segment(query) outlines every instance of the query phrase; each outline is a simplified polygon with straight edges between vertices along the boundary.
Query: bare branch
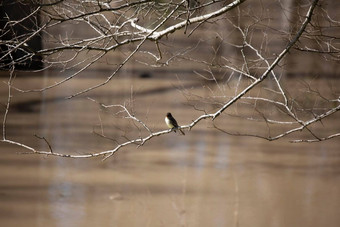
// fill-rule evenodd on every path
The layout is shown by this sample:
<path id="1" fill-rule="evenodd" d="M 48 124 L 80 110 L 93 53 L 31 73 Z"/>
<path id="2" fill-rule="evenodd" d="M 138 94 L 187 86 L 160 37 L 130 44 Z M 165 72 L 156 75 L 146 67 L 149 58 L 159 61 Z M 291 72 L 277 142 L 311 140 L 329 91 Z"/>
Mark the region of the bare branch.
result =
<path id="1" fill-rule="evenodd" d="M 94 1 L 76 4 L 64 1 L 38 5 L 26 16 L 20 19 L 9 21 L 0 35 L 5 36 L 14 27 L 42 12 L 44 21 L 41 25 L 35 20 L 36 28 L 28 28 L 26 34 L 14 34 L 12 40 L 2 40 L 0 44 L 4 49 L 4 53 L 0 58 L 2 68 L 10 68 L 7 85 L 8 91 L 2 131 L 2 142 L 15 145 L 27 150 L 31 153 L 63 157 L 82 158 L 100 157 L 105 160 L 124 148 L 134 145 L 138 148 L 155 137 L 171 133 L 171 129 L 156 131 L 136 114 L 135 109 L 131 107 L 132 100 L 121 104 L 104 104 L 93 98 L 87 98 L 117 116 L 125 120 L 139 130 L 139 135 L 130 136 L 126 130 L 121 137 L 124 142 L 109 137 L 104 131 L 103 122 L 100 117 L 100 133 L 92 132 L 103 138 L 112 140 L 117 144 L 108 150 L 79 154 L 66 154 L 52 149 L 52 145 L 44 136 L 35 136 L 47 143 L 48 151 L 38 150 L 23 143 L 8 139 L 6 134 L 13 88 L 21 92 L 40 92 L 59 87 L 95 66 L 100 61 L 106 61 L 108 65 L 107 75 L 95 84 L 72 93 L 67 98 L 73 98 L 106 85 L 133 59 L 144 66 L 158 67 L 169 66 L 176 60 L 198 65 L 203 68 L 197 69 L 193 66 L 188 73 L 198 75 L 198 80 L 193 82 L 194 86 L 203 86 L 208 95 L 200 93 L 196 95 L 189 92 L 190 85 L 181 87 L 183 94 L 191 102 L 190 106 L 195 111 L 200 111 L 201 116 L 178 128 L 191 130 L 203 120 L 210 119 L 214 128 L 229 135 L 242 136 L 251 136 L 273 141 L 301 131 L 307 131 L 312 139 L 295 139 L 291 142 L 312 142 L 323 141 L 338 137 L 340 133 L 328 133 L 328 136 L 322 136 L 308 127 L 329 117 L 340 110 L 337 90 L 324 95 L 307 83 L 302 87 L 304 91 L 297 91 L 293 96 L 282 78 L 285 76 L 285 64 L 283 60 L 288 54 L 302 51 L 339 60 L 339 48 L 336 42 L 339 38 L 330 33 L 323 34 L 322 26 L 312 19 L 314 11 L 319 1 L 313 0 L 308 8 L 303 7 L 304 16 L 299 15 L 299 21 L 291 34 L 284 29 L 277 28 L 270 24 L 271 17 L 254 15 L 249 10 L 244 16 L 242 7 L 245 0 L 235 0 L 228 4 L 221 1 L 209 1 L 192 6 L 188 0 L 172 1 L 168 3 L 147 0 L 131 2 L 108 2 Z M 61 67 L 60 73 L 67 73 L 59 81 L 41 88 L 29 89 L 15 87 L 13 83 L 16 66 L 36 56 L 42 57 L 42 61 L 45 65 L 41 71 L 51 67 Z M 265 136 L 258 134 L 230 132 L 220 127 L 217 120 L 223 116 L 235 116 L 253 123 L 262 123 L 267 132 Z M 185 38 L 197 33 L 202 36 L 187 45 L 178 45 L 164 41 L 167 35 L 182 29 L 186 33 Z M 72 23 L 82 25 L 90 30 L 83 37 L 68 30 L 55 34 L 48 31 L 62 25 L 67 26 Z M 276 30 L 276 34 L 284 34 L 284 41 L 275 49 L 267 51 L 270 46 L 267 30 Z M 26 42 L 42 34 L 47 41 L 44 47 L 38 50 L 31 50 Z M 243 115 L 228 112 L 234 104 L 250 108 L 250 114 Z M 217 35 L 205 31 L 200 27 L 208 24 L 217 27 Z M 330 24 L 339 26 L 339 21 L 321 10 Z M 225 22 L 230 30 L 224 35 L 218 20 Z M 108 60 L 104 57 L 118 56 L 114 51 L 122 51 L 121 59 Z M 283 131 L 277 132 L 271 128 L 282 125 Z M 305 94 L 316 98 L 309 100 L 302 99 Z M 236 8 L 236 15 L 226 13 Z M 232 35 L 236 37 L 233 41 L 225 41 Z M 15 58 L 14 54 L 19 51 L 23 54 Z M 210 106 L 205 109 L 196 103 Z M 194 55 L 196 51 L 201 51 L 198 57 Z M 255 33 L 261 28 L 261 32 Z M 170 69 L 176 69 L 177 65 Z"/>

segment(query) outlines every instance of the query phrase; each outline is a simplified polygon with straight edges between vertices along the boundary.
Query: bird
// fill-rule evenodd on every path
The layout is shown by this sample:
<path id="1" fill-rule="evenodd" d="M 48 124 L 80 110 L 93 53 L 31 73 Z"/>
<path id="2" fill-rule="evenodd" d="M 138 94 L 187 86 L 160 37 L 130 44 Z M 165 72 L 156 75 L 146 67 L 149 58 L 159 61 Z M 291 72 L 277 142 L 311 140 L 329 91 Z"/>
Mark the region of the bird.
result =
<path id="1" fill-rule="evenodd" d="M 165 118 L 165 121 L 167 125 L 170 129 L 173 129 L 176 133 L 177 128 L 182 134 L 182 135 L 186 135 L 185 134 L 179 127 L 177 122 L 174 118 L 170 112 L 168 112 Z"/>

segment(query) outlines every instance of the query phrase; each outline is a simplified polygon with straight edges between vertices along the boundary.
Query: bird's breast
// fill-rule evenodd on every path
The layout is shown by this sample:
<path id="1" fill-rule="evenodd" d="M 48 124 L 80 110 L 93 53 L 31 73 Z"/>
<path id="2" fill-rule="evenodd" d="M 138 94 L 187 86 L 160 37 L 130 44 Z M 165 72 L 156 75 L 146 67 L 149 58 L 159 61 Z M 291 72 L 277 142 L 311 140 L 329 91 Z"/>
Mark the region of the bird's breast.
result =
<path id="1" fill-rule="evenodd" d="M 166 117 L 165 116 L 165 121 L 167 125 L 169 128 L 173 128 L 174 127 L 170 120 Z"/>

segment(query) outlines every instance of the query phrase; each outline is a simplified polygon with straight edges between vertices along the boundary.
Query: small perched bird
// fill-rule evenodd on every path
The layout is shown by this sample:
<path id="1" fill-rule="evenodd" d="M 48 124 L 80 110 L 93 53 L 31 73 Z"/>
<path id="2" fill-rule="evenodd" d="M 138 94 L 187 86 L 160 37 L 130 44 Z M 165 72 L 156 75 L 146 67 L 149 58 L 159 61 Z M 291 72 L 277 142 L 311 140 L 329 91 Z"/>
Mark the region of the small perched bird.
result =
<path id="1" fill-rule="evenodd" d="M 185 134 L 179 127 L 177 122 L 171 114 L 172 113 L 167 113 L 166 118 L 165 116 L 165 121 L 167 125 L 170 129 L 173 129 L 176 133 L 177 128 L 184 136 Z"/>

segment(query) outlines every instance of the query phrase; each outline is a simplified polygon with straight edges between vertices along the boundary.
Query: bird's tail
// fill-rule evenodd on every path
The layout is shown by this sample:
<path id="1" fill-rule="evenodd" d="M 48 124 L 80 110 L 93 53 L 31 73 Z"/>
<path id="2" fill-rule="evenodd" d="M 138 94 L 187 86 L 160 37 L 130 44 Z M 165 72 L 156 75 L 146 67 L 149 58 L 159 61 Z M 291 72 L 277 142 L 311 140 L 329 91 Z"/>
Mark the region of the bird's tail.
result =
<path id="1" fill-rule="evenodd" d="M 185 133 L 179 128 L 178 127 L 179 131 L 183 134 L 181 135 L 185 135 Z"/>

